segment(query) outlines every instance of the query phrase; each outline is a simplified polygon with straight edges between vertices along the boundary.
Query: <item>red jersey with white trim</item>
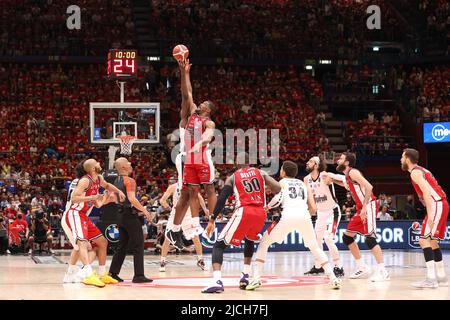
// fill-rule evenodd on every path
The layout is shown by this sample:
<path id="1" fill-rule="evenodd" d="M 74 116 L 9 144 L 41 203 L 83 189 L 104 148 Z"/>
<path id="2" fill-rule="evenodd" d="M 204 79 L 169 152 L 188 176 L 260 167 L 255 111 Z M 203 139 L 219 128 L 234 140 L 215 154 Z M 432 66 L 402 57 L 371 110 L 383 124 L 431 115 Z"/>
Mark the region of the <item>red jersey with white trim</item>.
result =
<path id="1" fill-rule="evenodd" d="M 411 174 L 414 169 L 421 170 L 427 183 L 430 194 L 434 201 L 439 201 L 443 199 L 446 199 L 446 195 L 445 193 L 433 175 L 430 171 L 420 166 L 416 166 L 411 170 Z M 423 192 L 418 184 L 416 184 L 411 178 L 412 184 L 417 193 L 420 198 L 423 198 Z"/>
<path id="2" fill-rule="evenodd" d="M 85 196 L 97 195 L 99 193 L 100 183 L 100 178 L 99 176 L 95 182 L 90 175 L 84 175 L 80 180 L 84 178 L 85 178 L 89 179 L 90 183 L 89 187 L 85 191 Z M 73 209 L 85 214 L 94 206 L 94 202 L 92 201 L 85 201 L 87 202 L 83 202 L 71 204 L 70 209 Z"/>
<path id="3" fill-rule="evenodd" d="M 365 195 L 365 191 L 358 183 L 353 181 L 350 177 L 349 174 L 351 170 L 357 170 L 353 168 L 349 170 L 348 174 L 346 174 L 346 182 L 348 186 L 356 205 L 356 207 L 358 211 L 362 209 L 364 201 Z M 372 192 L 371 197 L 371 201 L 373 201 L 377 200 L 377 199 Z"/>
<path id="4" fill-rule="evenodd" d="M 264 179 L 259 169 L 251 167 L 246 168 L 242 168 L 238 170 L 234 173 L 234 191 L 236 198 L 236 208 L 247 206 L 252 206 L 265 207 L 265 186 Z"/>
<path id="5" fill-rule="evenodd" d="M 185 128 L 184 137 L 184 144 L 185 150 L 187 154 L 185 164 L 208 164 L 206 152 L 208 145 L 204 145 L 201 149 L 201 153 L 189 153 L 193 146 L 201 140 L 202 136 L 205 131 L 205 123 L 211 119 L 208 117 L 202 117 L 195 113 L 193 113 L 189 118 Z"/>

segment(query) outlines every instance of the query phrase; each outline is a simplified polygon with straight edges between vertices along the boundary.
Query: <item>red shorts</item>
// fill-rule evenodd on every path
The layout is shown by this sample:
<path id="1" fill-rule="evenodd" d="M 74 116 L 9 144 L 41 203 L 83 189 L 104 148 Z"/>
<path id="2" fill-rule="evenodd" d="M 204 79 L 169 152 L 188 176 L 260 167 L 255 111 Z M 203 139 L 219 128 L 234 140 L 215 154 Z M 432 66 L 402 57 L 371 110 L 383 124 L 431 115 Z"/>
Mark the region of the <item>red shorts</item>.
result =
<path id="1" fill-rule="evenodd" d="M 208 183 L 213 183 L 215 179 L 215 170 L 213 164 L 205 164 L 185 164 L 183 169 L 183 184 L 198 185 Z"/>
<path id="2" fill-rule="evenodd" d="M 428 212 L 423 222 L 421 230 L 421 238 L 427 238 L 429 237 L 434 240 L 441 239 L 439 240 L 444 240 L 446 231 L 446 225 L 449 211 L 449 207 L 448 202 L 444 199 L 445 200 L 437 201 L 433 202 L 431 215 L 433 215 L 433 224 L 431 229 L 427 224 L 428 220 Z"/>
<path id="3" fill-rule="evenodd" d="M 87 215 L 78 211 L 73 209 L 70 209 L 63 214 L 62 225 L 65 232 L 74 248 L 77 248 L 76 244 L 77 240 L 86 241 L 91 241 L 102 236 L 101 232 L 92 222 Z"/>
<path id="4" fill-rule="evenodd" d="M 355 232 L 361 235 L 366 236 L 376 236 L 376 229 L 377 205 L 377 201 L 372 201 L 367 204 L 366 210 L 367 216 L 365 222 L 362 221 L 360 215 L 360 210 L 351 218 L 349 222 L 347 227 L 347 231 L 351 232 Z"/>
<path id="5" fill-rule="evenodd" d="M 239 247 L 244 237 L 250 240 L 255 241 L 259 240 L 258 234 L 263 229 L 266 218 L 266 214 L 263 207 L 253 206 L 245 206 L 237 209 L 220 234 L 217 240 L 224 240 L 227 245 L 231 245 Z"/>

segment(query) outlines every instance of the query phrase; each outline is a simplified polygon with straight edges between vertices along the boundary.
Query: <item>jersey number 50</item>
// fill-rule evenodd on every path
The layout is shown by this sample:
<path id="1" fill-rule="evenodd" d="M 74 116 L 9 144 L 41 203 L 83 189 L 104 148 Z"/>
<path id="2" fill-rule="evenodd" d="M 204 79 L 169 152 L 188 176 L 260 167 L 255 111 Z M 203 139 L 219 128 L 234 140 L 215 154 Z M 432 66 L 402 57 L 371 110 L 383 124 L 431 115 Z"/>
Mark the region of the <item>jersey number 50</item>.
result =
<path id="1" fill-rule="evenodd" d="M 249 181 L 250 180 L 242 180 L 242 184 L 243 184 L 245 192 L 250 193 L 255 192 L 259 192 L 261 189 L 259 181 L 257 178 L 254 178 Z"/>

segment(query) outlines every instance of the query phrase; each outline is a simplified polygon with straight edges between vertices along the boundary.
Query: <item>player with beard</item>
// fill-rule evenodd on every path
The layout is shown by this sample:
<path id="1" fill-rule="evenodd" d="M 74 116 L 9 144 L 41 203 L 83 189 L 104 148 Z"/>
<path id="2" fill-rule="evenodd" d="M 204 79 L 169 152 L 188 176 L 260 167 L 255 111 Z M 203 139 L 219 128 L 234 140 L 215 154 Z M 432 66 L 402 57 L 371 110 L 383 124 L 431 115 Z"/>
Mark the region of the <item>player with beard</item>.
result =
<path id="1" fill-rule="evenodd" d="M 343 241 L 348 247 L 356 261 L 357 270 L 350 275 L 350 279 L 356 279 L 368 276 L 370 272 L 368 266 L 363 263 L 360 251 L 354 239 L 357 233 L 365 237 L 365 242 L 373 254 L 378 265 L 377 271 L 371 276 L 371 281 L 378 282 L 390 280 L 390 276 L 385 267 L 383 260 L 382 250 L 376 239 L 376 219 L 378 206 L 376 197 L 372 193 L 373 187 L 364 177 L 360 171 L 354 168 L 356 161 L 356 155 L 345 151 L 337 161 L 337 171 L 345 173 L 346 183 L 356 204 L 357 212 L 351 219 L 348 224 L 347 229 L 343 237 Z M 334 183 L 345 186 L 339 176 L 328 172 L 327 176 L 331 177 Z"/>
<path id="2" fill-rule="evenodd" d="M 419 154 L 418 150 L 406 148 L 403 153 L 401 160 L 401 166 L 403 171 L 409 171 L 412 184 L 418 195 L 420 200 L 425 206 L 427 214 L 423 222 L 419 242 L 424 254 L 427 270 L 427 279 L 412 284 L 413 287 L 420 288 L 428 288 L 447 287 L 448 283 L 442 258 L 442 253 L 439 246 L 439 240 L 444 240 L 447 227 L 446 226 L 449 210 L 447 196 L 430 171 L 418 165 Z"/>

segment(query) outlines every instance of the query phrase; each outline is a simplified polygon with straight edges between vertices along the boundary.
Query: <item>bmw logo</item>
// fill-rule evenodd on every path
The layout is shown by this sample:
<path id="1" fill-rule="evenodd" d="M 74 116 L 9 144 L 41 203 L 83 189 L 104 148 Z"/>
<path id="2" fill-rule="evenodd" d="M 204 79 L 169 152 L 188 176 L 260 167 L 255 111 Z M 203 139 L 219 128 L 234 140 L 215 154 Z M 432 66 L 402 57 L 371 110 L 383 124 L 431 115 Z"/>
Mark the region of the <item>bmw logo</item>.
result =
<path id="1" fill-rule="evenodd" d="M 119 230 L 117 226 L 117 224 L 111 224 L 106 228 L 104 233 L 105 235 L 105 236 L 109 242 L 115 243 L 119 241 Z"/>

